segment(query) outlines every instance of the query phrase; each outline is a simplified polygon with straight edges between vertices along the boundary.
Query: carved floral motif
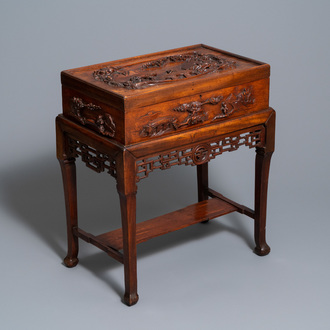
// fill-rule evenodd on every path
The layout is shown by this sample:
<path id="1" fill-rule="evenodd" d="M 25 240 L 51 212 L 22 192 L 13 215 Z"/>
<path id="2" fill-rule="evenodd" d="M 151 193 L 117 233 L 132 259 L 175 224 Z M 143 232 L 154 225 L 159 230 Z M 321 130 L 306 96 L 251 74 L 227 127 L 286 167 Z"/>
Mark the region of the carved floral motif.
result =
<path id="1" fill-rule="evenodd" d="M 71 113 L 81 124 L 86 125 L 90 125 L 96 129 L 97 131 L 103 135 L 113 137 L 115 134 L 115 130 L 116 126 L 110 114 L 106 113 L 100 106 L 95 105 L 91 103 L 87 104 L 81 98 L 73 97 L 71 100 Z"/>
<path id="2" fill-rule="evenodd" d="M 237 67 L 237 62 L 211 54 L 202 54 L 194 51 L 193 53 L 174 55 L 161 58 L 133 68 L 128 67 L 105 67 L 93 72 L 93 79 L 104 82 L 111 86 L 129 89 L 139 89 L 148 87 L 152 85 L 176 81 L 196 76 L 225 71 Z"/>

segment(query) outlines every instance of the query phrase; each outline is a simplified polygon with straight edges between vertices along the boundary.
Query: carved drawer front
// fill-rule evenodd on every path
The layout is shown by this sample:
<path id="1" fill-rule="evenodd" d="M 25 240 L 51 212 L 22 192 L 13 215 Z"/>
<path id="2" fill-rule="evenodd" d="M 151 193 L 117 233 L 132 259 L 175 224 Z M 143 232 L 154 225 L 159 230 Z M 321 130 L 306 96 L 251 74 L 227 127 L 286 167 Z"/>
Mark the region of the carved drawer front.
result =
<path id="1" fill-rule="evenodd" d="M 268 108 L 269 82 L 268 78 L 258 81 L 195 95 L 177 100 L 174 100 L 137 109 L 134 111 L 127 113 L 126 126 L 133 128 L 126 133 L 128 143 L 141 141 L 173 133 L 206 125 L 218 124 L 225 120 L 245 115 L 246 114 Z"/>

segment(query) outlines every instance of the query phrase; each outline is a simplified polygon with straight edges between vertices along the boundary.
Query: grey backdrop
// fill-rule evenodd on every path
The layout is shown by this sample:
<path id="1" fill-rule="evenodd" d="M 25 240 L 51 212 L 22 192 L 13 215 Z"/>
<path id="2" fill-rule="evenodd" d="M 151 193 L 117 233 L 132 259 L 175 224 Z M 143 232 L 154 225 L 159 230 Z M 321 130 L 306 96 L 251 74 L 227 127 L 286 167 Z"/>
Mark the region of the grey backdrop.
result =
<path id="1" fill-rule="evenodd" d="M 329 238 L 330 223 L 328 215 L 330 190 L 329 177 L 329 78 L 330 74 L 329 57 L 329 1 L 243 1 L 170 1 L 48 1 L 0 1 L 1 96 L 1 165 L 0 292 L 0 329 L 130 329 L 291 329 L 329 329 L 329 295 L 330 291 Z M 59 166 L 55 157 L 54 119 L 61 109 L 60 70 L 189 45 L 203 43 L 270 63 L 272 68 L 270 104 L 277 110 L 276 151 L 271 164 L 268 212 L 268 241 L 272 249 L 270 256 L 261 258 L 253 254 L 253 224 L 248 218 L 235 214 L 143 243 L 138 249 L 138 271 L 140 302 L 130 309 L 120 302 L 123 291 L 123 267 L 92 246 L 81 242 L 80 263 L 75 269 L 67 269 L 62 265 L 66 244 L 64 204 Z M 178 167 L 164 172 L 155 172 L 139 184 L 138 203 L 138 221 L 188 205 L 196 200 L 195 167 Z M 119 207 L 114 180 L 105 174 L 96 174 L 78 163 L 80 225 L 96 234 L 119 226 Z M 238 201 L 253 206 L 253 151 L 243 149 L 234 153 L 227 153 L 210 163 L 211 186 Z"/>

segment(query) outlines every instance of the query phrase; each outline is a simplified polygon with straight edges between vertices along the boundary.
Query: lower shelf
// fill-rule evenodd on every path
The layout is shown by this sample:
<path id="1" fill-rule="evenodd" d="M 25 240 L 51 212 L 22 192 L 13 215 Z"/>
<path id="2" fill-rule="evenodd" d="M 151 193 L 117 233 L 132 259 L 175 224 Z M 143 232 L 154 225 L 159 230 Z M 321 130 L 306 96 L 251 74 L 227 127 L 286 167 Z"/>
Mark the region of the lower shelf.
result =
<path id="1" fill-rule="evenodd" d="M 217 198 L 213 198 L 208 200 L 193 204 L 184 208 L 137 224 L 136 233 L 136 240 L 137 244 L 144 242 L 152 238 L 181 229 L 200 222 L 218 217 L 238 210 L 237 207 L 227 202 Z M 110 232 L 96 236 L 95 239 L 104 246 L 108 246 L 118 251 L 123 248 L 122 228 Z"/>

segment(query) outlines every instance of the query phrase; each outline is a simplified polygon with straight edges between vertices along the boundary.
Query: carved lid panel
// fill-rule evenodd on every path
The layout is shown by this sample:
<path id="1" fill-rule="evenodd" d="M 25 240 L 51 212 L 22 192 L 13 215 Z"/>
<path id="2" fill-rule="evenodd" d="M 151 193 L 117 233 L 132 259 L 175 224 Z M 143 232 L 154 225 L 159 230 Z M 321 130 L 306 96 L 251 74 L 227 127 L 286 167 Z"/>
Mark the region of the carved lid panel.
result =
<path id="1" fill-rule="evenodd" d="M 237 61 L 232 60 L 225 57 L 210 53 L 206 53 L 199 51 L 194 51 L 185 53 L 166 56 L 144 63 L 140 63 L 132 65 L 120 66 L 109 65 L 94 71 L 93 76 L 95 80 L 103 82 L 110 86 L 128 89 L 142 89 L 157 85 L 170 83 L 213 73 L 218 73 L 229 70 L 234 69 L 238 66 Z"/>
<path id="2" fill-rule="evenodd" d="M 94 93 L 89 90 L 95 88 L 97 94 L 102 98 L 111 100 L 114 105 L 119 104 L 119 108 L 125 111 L 129 109 L 157 103 L 167 100 L 235 85 L 269 77 L 269 65 L 226 52 L 204 45 L 196 45 L 187 47 L 110 62 L 70 70 L 62 71 L 62 83 L 67 86 L 82 89 L 89 93 Z"/>

